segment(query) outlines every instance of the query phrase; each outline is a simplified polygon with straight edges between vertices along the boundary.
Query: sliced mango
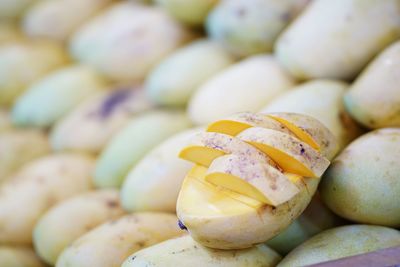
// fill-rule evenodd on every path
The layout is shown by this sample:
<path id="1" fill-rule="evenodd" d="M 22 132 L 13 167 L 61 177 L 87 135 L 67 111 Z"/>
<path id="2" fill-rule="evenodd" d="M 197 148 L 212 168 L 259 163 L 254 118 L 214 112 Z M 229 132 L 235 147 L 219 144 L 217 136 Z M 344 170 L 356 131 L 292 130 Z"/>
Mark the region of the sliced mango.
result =
<path id="1" fill-rule="evenodd" d="M 225 134 L 210 132 L 202 132 L 193 136 L 188 146 L 181 150 L 178 157 L 206 167 L 209 167 L 213 160 L 226 154 L 234 154 L 248 156 L 263 162 L 268 163 L 273 166 L 277 166 L 268 156 L 254 147 L 239 139 Z"/>
<path id="2" fill-rule="evenodd" d="M 206 181 L 205 178 L 207 172 L 207 168 L 197 165 L 190 170 L 185 179 L 182 186 L 181 192 L 185 194 L 185 206 L 191 207 L 196 207 L 196 212 L 200 213 L 204 212 L 204 214 L 239 214 L 244 210 L 249 211 L 249 209 L 256 209 L 264 205 L 263 203 L 254 199 L 232 191 L 228 189 L 216 186 Z"/>
<path id="3" fill-rule="evenodd" d="M 288 201 L 296 195 L 300 190 L 282 173 L 273 167 L 260 161 L 231 154 L 219 157 L 213 161 L 208 170 L 205 180 L 215 185 L 224 187 L 240 194 L 256 199 L 261 202 L 269 205 L 276 206 Z"/>
<path id="4" fill-rule="evenodd" d="M 304 176 L 317 178 L 321 177 L 329 165 L 330 162 L 309 145 L 294 137 L 278 131 L 257 127 L 253 127 L 244 131 L 238 135 L 238 138 L 256 147 L 267 155 L 274 161 L 286 172 L 292 173 Z"/>
<path id="5" fill-rule="evenodd" d="M 329 159 L 333 158 L 338 151 L 338 146 L 334 136 L 327 127 L 317 120 L 307 115 L 302 114 L 290 113 L 271 113 L 265 115 L 279 122 L 287 127 L 296 136 L 302 141 L 306 143 L 318 151 L 322 154 Z"/>
<path id="6" fill-rule="evenodd" d="M 242 112 L 234 115 L 228 118 L 221 120 L 215 122 L 209 125 L 207 129 L 208 132 L 216 132 L 223 133 L 228 135 L 235 136 L 241 132 L 251 127 L 261 127 L 265 128 L 272 129 L 284 132 L 288 134 L 292 134 L 290 130 L 286 126 L 279 122 L 269 117 L 264 114 L 248 112 Z"/>

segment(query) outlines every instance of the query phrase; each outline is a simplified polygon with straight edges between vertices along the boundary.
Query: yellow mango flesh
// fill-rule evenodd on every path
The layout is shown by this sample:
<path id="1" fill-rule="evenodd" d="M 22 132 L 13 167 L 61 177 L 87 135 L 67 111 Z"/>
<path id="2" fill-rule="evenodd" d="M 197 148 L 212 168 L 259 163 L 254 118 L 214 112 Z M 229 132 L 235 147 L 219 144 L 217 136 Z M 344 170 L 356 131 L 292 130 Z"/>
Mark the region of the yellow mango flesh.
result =
<path id="1" fill-rule="evenodd" d="M 264 144 L 253 142 L 248 142 L 252 145 L 260 150 L 266 154 L 274 161 L 286 172 L 297 174 L 303 176 L 317 178 L 317 177 L 312 171 L 299 161 L 294 158 L 291 156 L 275 148 Z"/>
<path id="2" fill-rule="evenodd" d="M 266 115 L 268 116 L 273 119 L 274 119 L 279 122 L 285 126 L 302 141 L 306 143 L 318 151 L 320 151 L 320 145 L 317 143 L 315 141 L 309 134 L 296 125 L 284 119 L 271 115 Z"/>
<path id="3" fill-rule="evenodd" d="M 215 158 L 225 155 L 226 154 L 222 151 L 215 149 L 207 147 L 201 146 L 187 146 L 189 147 L 185 147 L 179 154 L 180 159 L 181 158 L 189 161 L 206 167 L 210 166 L 210 165 Z"/>
<path id="4" fill-rule="evenodd" d="M 217 215 L 233 215 L 248 212 L 254 212 L 254 209 L 257 209 L 263 205 L 263 203 L 255 199 L 234 192 L 228 189 L 214 185 L 206 181 L 205 179 L 207 168 L 198 165 L 193 167 L 186 177 L 181 190 L 181 194 L 178 198 L 184 198 L 184 201 L 179 201 L 187 207 L 196 207 L 189 209 L 197 214 L 210 216 Z"/>
<path id="5" fill-rule="evenodd" d="M 205 180 L 215 185 L 224 187 L 238 193 L 252 198 L 269 205 L 273 205 L 273 203 L 261 192 L 256 188 L 246 181 L 234 175 L 229 174 L 225 173 L 213 173 L 206 175 Z"/>
<path id="6" fill-rule="evenodd" d="M 228 120 L 221 120 L 213 123 L 208 126 L 207 131 L 210 132 L 214 132 L 223 133 L 228 135 L 235 136 L 246 129 L 251 127 L 251 125 L 244 123 L 236 121 Z"/>

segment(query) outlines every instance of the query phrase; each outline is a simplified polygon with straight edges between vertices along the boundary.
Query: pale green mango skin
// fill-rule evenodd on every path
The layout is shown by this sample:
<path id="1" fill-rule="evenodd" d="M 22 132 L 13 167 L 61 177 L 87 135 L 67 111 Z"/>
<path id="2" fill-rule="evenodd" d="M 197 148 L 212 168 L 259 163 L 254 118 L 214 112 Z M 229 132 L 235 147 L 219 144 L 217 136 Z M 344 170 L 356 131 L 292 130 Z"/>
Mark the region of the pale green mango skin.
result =
<path id="1" fill-rule="evenodd" d="M 398 182 L 400 178 L 400 166 L 399 162 L 400 154 L 400 128 L 386 128 L 384 129 L 376 130 L 360 137 L 352 143 L 336 158 L 323 176 L 320 189 L 322 197 L 327 206 L 337 214 L 350 220 L 361 223 L 381 225 L 395 227 L 400 227 L 400 183 Z"/>
<path id="2" fill-rule="evenodd" d="M 344 101 L 346 108 L 352 117 L 360 123 L 369 128 L 376 129 L 386 127 L 400 127 L 400 92 L 399 88 L 400 80 L 400 40 L 385 49 L 373 62 L 371 62 L 368 66 L 352 85 L 349 91 L 345 94 Z"/>
<path id="3" fill-rule="evenodd" d="M 394 246 L 400 245 L 400 232 L 394 229 L 380 226 L 366 225 L 350 225 L 329 229 L 311 238 L 289 253 L 278 265 L 278 267 L 304 266 L 327 261 L 369 252 Z"/>
<path id="4" fill-rule="evenodd" d="M 199 132 L 200 128 L 195 128 L 180 132 L 170 137 L 158 145 L 143 157 L 130 171 L 121 188 L 121 199 L 123 207 L 127 210 L 132 212 L 143 211 L 156 211 L 175 212 L 178 195 L 184 178 L 191 168 L 193 164 L 178 157 L 179 152 L 189 143 L 190 139 L 194 134 Z"/>
<path id="5" fill-rule="evenodd" d="M 329 229 L 342 224 L 343 220 L 337 216 L 322 203 L 320 196 L 317 192 L 306 209 L 299 218 L 294 221 L 288 228 L 272 239 L 266 242 L 267 245 L 282 255 L 285 255 L 302 243 L 308 239 L 324 230 Z"/>
<path id="6" fill-rule="evenodd" d="M 96 166 L 94 182 L 97 187 L 120 187 L 129 171 L 141 158 L 153 148 L 165 139 L 174 134 L 186 128 L 190 127 L 190 123 L 184 112 L 180 111 L 154 111 L 136 117 L 129 123 L 112 139 L 99 156 Z"/>
<path id="7" fill-rule="evenodd" d="M 89 68 L 84 66 L 77 65 L 61 69 L 53 73 L 31 86 L 17 101 L 12 111 L 13 122 L 19 126 L 49 127 L 50 126 L 64 116 L 86 98 L 104 88 L 106 84 L 102 77 Z"/>
<path id="8" fill-rule="evenodd" d="M 190 26 L 201 26 L 204 22 L 209 12 L 220 0 L 159 0 L 155 0 L 155 4 L 156 3 L 160 5 L 167 10 L 169 14 L 179 21 Z"/>
<path id="9" fill-rule="evenodd" d="M 17 98 L 31 85 L 44 77 L 49 73 L 62 66 L 68 62 L 68 58 L 62 46 L 56 43 L 37 40 L 33 40 L 25 41 L 21 40 L 17 42 L 7 42 L 0 46 L 0 106 L 12 106 Z"/>
<path id="10" fill-rule="evenodd" d="M 226 0 L 220 2 L 209 14 L 206 25 L 207 31 L 211 38 L 221 43 L 232 52 L 237 55 L 242 57 L 272 51 L 273 45 L 279 34 L 302 9 L 308 1 L 306 0 L 282 0 L 278 1 L 270 0 Z"/>
<path id="11" fill-rule="evenodd" d="M 204 40 L 200 40 L 178 50 L 159 64 L 148 76 L 145 87 L 150 98 L 156 103 L 167 106 L 185 106 L 193 92 L 203 83 L 233 63 L 233 59 L 231 55 L 215 42 Z"/>
<path id="12" fill-rule="evenodd" d="M 133 254 L 127 258 L 121 267 L 147 267 L 145 266 L 160 267 L 191 266 L 216 267 L 271 267 L 276 266 L 281 257 L 274 251 L 265 245 L 258 245 L 250 248 L 239 250 L 221 250 L 208 248 L 204 247 L 196 242 L 189 236 L 185 236 L 168 240 L 145 249 Z"/>
<path id="13" fill-rule="evenodd" d="M 336 137 L 338 141 L 340 150 L 344 148 L 349 143 L 363 133 L 363 129 L 356 124 L 346 112 L 342 99 L 348 87 L 346 83 L 338 80 L 316 79 L 302 84 L 274 99 L 265 106 L 261 111 L 266 113 L 271 112 L 291 112 L 305 114 L 314 117 L 323 123 Z"/>
<path id="14" fill-rule="evenodd" d="M 289 25 L 279 37 L 275 45 L 275 54 L 284 66 L 298 79 L 306 80 L 318 78 L 352 80 L 367 65 L 370 60 L 388 45 L 400 37 L 400 2 L 396 0 L 379 1 L 371 0 L 318 0 L 311 2 L 304 12 Z"/>
<path id="15" fill-rule="evenodd" d="M 191 34 L 180 24 L 174 20 L 163 10 L 154 6 L 148 6 L 142 5 L 133 1 L 117 1 L 117 3 L 78 29 L 72 37 L 70 43 L 70 51 L 73 57 L 79 61 L 91 66 L 105 76 L 115 81 L 123 83 L 141 83 L 150 71 L 154 67 L 167 56 L 191 38 Z"/>
<path id="16" fill-rule="evenodd" d="M 9 267 L 45 267 L 45 264 L 39 260 L 33 249 L 28 246 L 0 246 L 0 266 Z"/>

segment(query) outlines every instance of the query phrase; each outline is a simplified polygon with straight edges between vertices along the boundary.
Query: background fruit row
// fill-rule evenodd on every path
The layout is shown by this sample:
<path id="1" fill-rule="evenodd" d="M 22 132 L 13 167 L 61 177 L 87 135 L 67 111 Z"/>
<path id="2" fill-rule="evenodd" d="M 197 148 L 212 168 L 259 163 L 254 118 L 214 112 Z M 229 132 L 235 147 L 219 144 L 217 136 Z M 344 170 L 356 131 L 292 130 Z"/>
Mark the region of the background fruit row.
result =
<path id="1" fill-rule="evenodd" d="M 400 244 L 400 197 L 400 0 L 350 0 L 153 0 L 0 0 L 0 266 L 42 266 L 46 264 L 60 266 L 120 266 L 127 259 L 123 266 L 145 266 L 150 262 L 163 266 L 263 266 L 275 266 L 283 255 L 289 254 L 280 264 L 284 266 L 304 265 L 370 251 Z M 186 234 L 177 228 L 175 212 L 177 198 L 183 179 L 193 165 L 176 157 L 193 134 L 202 131 L 207 124 L 241 111 L 260 112 L 293 112 L 307 114 L 321 121 L 338 139 L 340 150 L 322 179 L 319 191 L 303 214 L 284 231 L 264 245 L 237 251 L 222 251 L 203 248 L 187 236 L 161 243 L 165 240 Z M 344 224 L 352 226 L 332 228 Z M 137 251 L 137 256 L 126 258 Z"/>

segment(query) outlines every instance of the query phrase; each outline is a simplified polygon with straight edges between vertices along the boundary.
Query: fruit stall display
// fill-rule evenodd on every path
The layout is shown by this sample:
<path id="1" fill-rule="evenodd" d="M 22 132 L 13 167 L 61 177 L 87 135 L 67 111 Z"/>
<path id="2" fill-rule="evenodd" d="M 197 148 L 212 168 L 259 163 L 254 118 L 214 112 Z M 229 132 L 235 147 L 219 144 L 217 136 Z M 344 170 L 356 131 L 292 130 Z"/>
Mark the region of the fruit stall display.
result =
<path id="1" fill-rule="evenodd" d="M 0 0 L 0 267 L 232 267 L 363 266 L 395 266 L 400 260 L 400 0 L 74 0 Z"/>

